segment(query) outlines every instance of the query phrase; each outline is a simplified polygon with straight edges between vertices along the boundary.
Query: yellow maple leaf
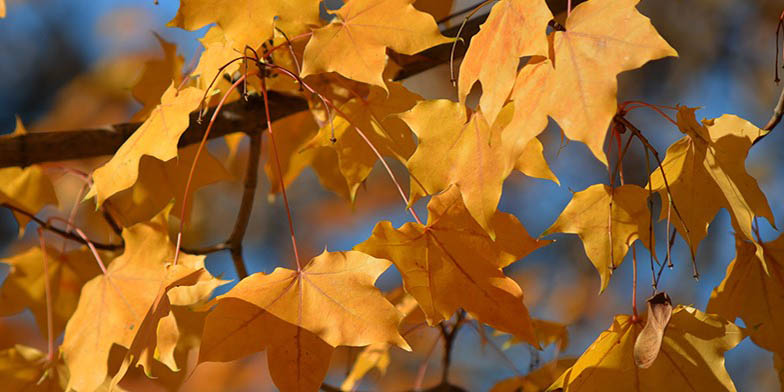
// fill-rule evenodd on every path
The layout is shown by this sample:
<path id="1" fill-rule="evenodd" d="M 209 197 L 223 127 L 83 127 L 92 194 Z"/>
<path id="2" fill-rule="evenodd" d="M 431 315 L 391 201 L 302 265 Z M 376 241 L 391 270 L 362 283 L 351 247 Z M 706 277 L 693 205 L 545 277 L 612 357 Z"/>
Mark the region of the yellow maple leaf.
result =
<path id="1" fill-rule="evenodd" d="M 389 350 L 391 346 L 389 343 L 384 342 L 380 343 L 375 343 L 366 347 L 358 354 L 350 371 L 341 385 L 341 390 L 347 391 L 354 390 L 356 384 L 372 369 L 378 369 L 381 374 L 385 373 L 390 362 Z M 417 308 L 417 301 L 411 296 L 405 293 L 396 305 L 396 307 L 405 318 Z"/>
<path id="2" fill-rule="evenodd" d="M 471 38 L 470 45 L 460 66 L 458 81 L 458 95 L 461 103 L 465 103 L 466 98 L 477 79 L 482 83 L 482 94 L 480 100 L 480 107 L 489 123 L 493 123 L 498 113 L 504 104 L 513 86 L 520 58 L 526 56 L 548 56 L 548 45 L 546 31 L 547 25 L 553 16 L 544 0 L 501 0 L 493 6 L 487 19 L 477 34 Z"/>
<path id="3" fill-rule="evenodd" d="M 284 132 L 275 132 L 276 150 L 279 158 L 284 185 L 288 187 L 301 173 L 308 166 L 312 166 L 322 186 L 334 192 L 347 200 L 351 200 L 351 193 L 345 178 L 340 171 L 338 157 L 334 148 L 313 146 L 311 142 L 318 133 L 319 128 L 310 112 L 304 111 L 286 117 L 273 123 L 271 129 L 276 130 L 284 129 Z M 280 182 L 275 160 L 273 157 L 265 162 L 264 169 L 269 181 L 269 194 L 281 193 Z"/>
<path id="4" fill-rule="evenodd" d="M 17 345 L 0 351 L 0 377 L 3 381 L 3 389 L 12 392 L 30 391 L 35 392 L 45 392 L 64 391 L 67 380 L 67 372 L 61 363 L 49 363 L 45 354 L 34 348 L 21 345 Z"/>
<path id="5" fill-rule="evenodd" d="M 516 162 L 515 169 L 530 177 L 551 180 L 560 186 L 560 182 L 550 168 L 543 154 L 543 146 L 541 142 L 538 138 L 532 138 L 526 145 Z"/>
<path id="6" fill-rule="evenodd" d="M 353 0 L 346 3 L 338 10 L 331 13 L 337 16 L 330 24 L 313 31 L 313 36 L 305 48 L 301 76 L 305 77 L 309 75 L 324 72 L 336 72 L 350 79 L 386 88 L 382 75 L 386 62 L 386 47 L 399 53 L 411 55 L 434 46 L 451 41 L 441 35 L 432 16 L 417 10 L 411 4 L 414 0 L 388 0 L 380 2 L 375 0 Z"/>
<path id="7" fill-rule="evenodd" d="M 166 91 L 161 99 L 161 103 L 152 112 L 147 120 L 122 145 L 107 163 L 93 172 L 94 183 L 86 197 L 90 198 L 96 196 L 98 205 L 102 204 L 104 200 L 121 191 L 130 187 L 137 181 L 139 170 L 139 162 L 142 156 L 149 155 L 163 161 L 169 161 L 177 156 L 177 144 L 181 135 L 187 128 L 189 124 L 189 114 L 198 107 L 201 102 L 203 91 L 196 88 L 190 87 L 178 92 L 176 87 L 173 83 Z"/>
<path id="8" fill-rule="evenodd" d="M 639 0 L 593 0 L 577 5 L 566 20 L 564 31 L 556 30 L 552 36 L 552 63 L 533 61 L 537 70 L 520 70 L 526 73 L 536 73 L 526 77 L 530 85 L 523 87 L 518 85 L 514 88 L 529 91 L 539 90 L 543 101 L 528 100 L 539 112 L 528 112 L 538 120 L 529 127 L 526 137 L 533 137 L 541 131 L 546 123 L 545 113 L 551 116 L 559 125 L 568 138 L 585 143 L 596 157 L 606 165 L 607 161 L 603 148 L 607 128 L 616 112 L 617 74 L 637 68 L 649 61 L 669 56 L 677 56 L 677 52 L 659 35 L 648 19 L 637 11 L 636 6 Z M 513 94 L 516 99 L 522 96 L 521 92 Z M 536 129 L 540 123 L 542 128 Z"/>
<path id="9" fill-rule="evenodd" d="M 173 200 L 172 215 L 179 217 L 189 173 L 199 145 L 192 145 L 179 150 L 177 157 L 164 162 L 149 156 L 142 156 L 139 162 L 138 177 L 137 181 L 133 186 L 114 195 L 109 199 L 116 217 L 125 228 L 140 222 L 150 220 L 168 205 Z M 221 181 L 230 180 L 232 177 L 219 161 L 209 151 L 204 150 L 199 158 L 198 167 L 193 176 L 188 195 L 188 203 L 185 209 L 185 219 L 189 221 L 194 199 L 193 194 L 202 187 Z"/>
<path id="10" fill-rule="evenodd" d="M 217 300 L 216 306 L 207 315 L 200 349 L 198 362 L 217 361 L 225 362 L 239 359 L 258 351 L 267 349 L 269 371 L 273 380 L 281 391 L 317 391 L 326 375 L 334 348 L 322 340 L 314 333 L 273 316 L 270 312 L 244 300 L 231 297 L 224 297 Z"/>
<path id="11" fill-rule="evenodd" d="M 602 333 L 569 370 L 564 373 L 547 391 L 559 390 L 580 392 L 613 390 L 634 391 L 667 390 L 679 391 L 684 390 L 736 391 L 734 385 L 724 366 L 723 354 L 737 345 L 745 337 L 740 328 L 718 316 L 704 313 L 696 309 L 679 305 L 673 311 L 671 320 L 665 331 L 660 354 L 649 368 L 641 369 L 636 366 L 633 355 L 633 346 L 642 328 L 640 324 L 632 322 L 632 317 L 627 315 L 616 315 L 610 328 Z"/>
<path id="12" fill-rule="evenodd" d="M 312 140 L 310 145 L 334 149 L 337 154 L 340 172 L 344 176 L 349 187 L 351 201 L 355 198 L 357 190 L 370 173 L 378 158 L 354 127 L 359 128 L 375 147 L 382 156 L 390 156 L 404 162 L 414 152 L 415 146 L 411 132 L 401 119 L 392 115 L 410 110 L 422 97 L 409 91 L 399 83 L 389 83 L 387 92 L 374 86 L 367 97 L 358 97 L 350 100 L 339 109 L 348 117 L 337 116 L 332 122 L 323 126 Z M 335 143 L 330 140 L 334 128 Z"/>
<path id="13" fill-rule="evenodd" d="M 250 302 L 282 320 L 312 332 L 333 347 L 341 345 L 362 346 L 378 342 L 388 342 L 408 350 L 408 345 L 396 330 L 402 316 L 383 296 L 373 284 L 377 277 L 387 269 L 391 263 L 356 251 L 340 252 L 325 252 L 313 259 L 300 271 L 277 268 L 270 274 L 256 273 L 242 280 L 231 291 L 217 298 L 235 298 Z"/>
<path id="14" fill-rule="evenodd" d="M 596 184 L 584 190 L 574 193 L 573 197 L 554 224 L 541 235 L 545 236 L 556 232 L 578 234 L 588 257 L 601 276 L 601 293 L 606 288 L 613 270 L 621 264 L 632 243 L 639 238 L 649 250 L 653 241 L 649 231 L 650 213 L 646 203 L 648 196 L 648 191 L 638 186 L 629 184 L 614 189 L 602 184 Z"/>
<path id="15" fill-rule="evenodd" d="M 660 170 L 655 170 L 650 177 L 651 187 L 659 193 L 666 206 L 662 208 L 661 219 L 668 217 L 667 203 L 671 197 L 683 219 L 683 223 L 673 212 L 669 212 L 672 223 L 690 245 L 693 255 L 702 239 L 706 236 L 709 224 L 720 208 L 727 208 L 740 231 L 747 240 L 754 241 L 751 225 L 755 216 L 766 217 L 771 224 L 775 224 L 767 199 L 754 178 L 746 172 L 745 161 L 753 141 L 763 132 L 751 123 L 733 115 L 724 115 L 720 118 L 698 122 L 695 117 L 696 108 L 679 107 L 677 118 L 678 128 L 687 135 L 671 145 L 668 149 L 662 165 L 669 187 L 665 183 Z M 759 259 L 765 262 L 759 245 L 757 251 Z"/>
<path id="16" fill-rule="evenodd" d="M 64 339 L 61 347 L 70 375 L 68 387 L 80 391 L 91 392 L 100 386 L 107 376 L 109 351 L 114 343 L 132 349 L 139 332 L 150 330 L 143 326 L 151 324 L 157 329 L 159 319 L 167 314 L 156 315 L 156 306 L 168 290 L 182 284 L 191 285 L 201 280 L 207 274 L 203 267 L 203 256 L 180 255 L 179 264 L 173 265 L 174 248 L 168 238 L 168 226 L 163 213 L 152 221 L 138 224 L 123 230 L 123 237 L 125 241 L 125 252 L 111 263 L 105 273 L 96 277 L 85 284 L 75 312 L 66 326 Z"/>
<path id="17" fill-rule="evenodd" d="M 136 84 L 132 87 L 131 92 L 134 98 L 144 106 L 132 117 L 131 121 L 141 121 L 145 119 L 160 102 L 161 97 L 171 83 L 179 85 L 182 79 L 182 70 L 184 63 L 184 57 L 177 55 L 177 45 L 166 41 L 156 33 L 155 37 L 158 41 L 164 54 L 164 58 L 149 60 L 144 63 L 144 69 Z"/>
<path id="18" fill-rule="evenodd" d="M 563 358 L 544 364 L 539 368 L 523 376 L 514 377 L 502 381 L 493 386 L 490 392 L 540 392 L 547 389 L 561 374 L 575 363 L 576 358 Z"/>
<path id="19" fill-rule="evenodd" d="M 411 175 L 410 205 L 423 196 L 440 192 L 455 184 L 459 189 L 466 207 L 476 221 L 490 234 L 491 238 L 495 236 L 490 221 L 494 215 L 501 196 L 504 181 L 514 167 L 523 147 L 513 143 L 507 143 L 501 131 L 512 118 L 513 107 L 509 104 L 491 126 L 481 112 L 472 113 L 466 124 L 467 113 L 464 105 L 448 100 L 422 101 L 412 109 L 400 116 L 409 126 L 417 136 L 419 143 L 414 153 L 406 164 Z"/>
<path id="20" fill-rule="evenodd" d="M 445 319 L 449 319 L 458 308 L 463 308 L 480 321 L 504 332 L 510 333 L 531 344 L 536 345 L 531 319 L 522 300 L 523 292 L 516 282 L 503 274 L 503 268 L 549 242 L 531 238 L 515 216 L 499 212 L 492 216 L 490 223 L 496 233 L 495 242 L 468 214 L 457 189 L 453 187 L 446 192 L 433 197 L 428 205 L 428 224 L 408 223 L 396 230 L 388 220 L 378 223 L 369 239 L 354 248 L 365 253 L 392 260 L 401 272 L 406 291 L 416 298 L 430 325 L 434 325 Z"/>
<path id="21" fill-rule="evenodd" d="M 6 7 L 5 0 L 0 0 L 0 18 L 5 18 L 6 14 Z"/>
<path id="22" fill-rule="evenodd" d="M 256 50 L 262 43 L 272 37 L 275 25 L 291 37 L 305 32 L 309 25 L 319 25 L 319 0 L 181 0 L 177 14 L 167 25 L 173 27 L 178 27 L 188 30 L 197 30 L 211 23 L 217 23 L 233 42 L 234 48 L 242 52 L 247 45 Z"/>
<path id="23" fill-rule="evenodd" d="M 64 253 L 47 246 L 46 256 L 40 247 L 33 247 L 24 252 L 0 261 L 11 267 L 0 292 L 0 315 L 5 316 L 18 313 L 26 308 L 30 309 L 43 336 L 47 335 L 46 295 L 45 291 L 43 258 L 46 257 L 52 301 L 51 305 L 54 340 L 61 333 L 76 308 L 82 286 L 88 281 L 101 272 L 94 261 L 91 251 L 84 247 Z"/>
<path id="24" fill-rule="evenodd" d="M 784 341 L 781 337 L 781 332 L 784 328 L 784 315 L 781 311 L 784 307 L 784 245 L 784 235 L 763 244 L 765 261 L 758 260 L 755 246 L 736 235 L 736 258 L 729 264 L 724 280 L 713 291 L 707 306 L 707 312 L 715 313 L 730 320 L 740 317 L 746 326 L 746 331 L 754 342 L 761 347 L 780 355 L 784 355 Z M 768 272 L 765 271 L 763 266 L 767 266 Z"/>

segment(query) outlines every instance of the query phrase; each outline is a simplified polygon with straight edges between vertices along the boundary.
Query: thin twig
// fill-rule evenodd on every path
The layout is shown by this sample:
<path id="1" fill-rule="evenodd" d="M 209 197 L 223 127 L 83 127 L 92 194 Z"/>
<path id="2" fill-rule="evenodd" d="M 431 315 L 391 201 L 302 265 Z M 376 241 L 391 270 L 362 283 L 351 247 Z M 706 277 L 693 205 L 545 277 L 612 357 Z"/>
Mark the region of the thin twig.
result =
<path id="1" fill-rule="evenodd" d="M 36 223 L 45 230 L 50 231 L 61 236 L 82 244 L 86 245 L 89 243 L 72 230 L 65 230 L 58 228 L 47 222 L 39 218 L 33 214 L 13 205 L 6 203 L 0 203 L 0 207 L 4 207 L 26 216 Z M 107 244 L 93 241 L 92 244 L 97 249 L 113 251 L 123 249 L 123 244 Z"/>

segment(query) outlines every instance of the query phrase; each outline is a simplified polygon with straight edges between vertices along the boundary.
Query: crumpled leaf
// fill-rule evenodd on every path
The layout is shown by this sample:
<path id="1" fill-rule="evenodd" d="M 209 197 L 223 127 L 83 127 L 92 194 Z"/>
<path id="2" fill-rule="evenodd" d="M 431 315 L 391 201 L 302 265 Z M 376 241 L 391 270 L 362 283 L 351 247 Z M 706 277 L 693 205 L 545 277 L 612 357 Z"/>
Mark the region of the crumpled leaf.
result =
<path id="1" fill-rule="evenodd" d="M 306 329 L 286 322 L 274 316 L 266 310 L 244 300 L 231 297 L 221 297 L 208 315 L 205 324 L 199 355 L 199 363 L 210 361 L 230 361 L 244 357 L 260 350 L 267 349 L 269 371 L 277 387 L 283 391 L 317 391 L 326 375 L 334 348 Z"/>
<path id="2" fill-rule="evenodd" d="M 428 224 L 407 223 L 395 230 L 389 220 L 378 223 L 369 239 L 354 248 L 363 252 L 392 260 L 402 274 L 405 290 L 415 298 L 426 315 L 429 324 L 434 325 L 445 319 L 449 319 L 458 308 L 463 308 L 478 320 L 504 332 L 510 333 L 533 345 L 537 345 L 530 317 L 522 301 L 523 292 L 515 281 L 505 276 L 501 269 L 550 242 L 532 238 L 513 215 L 497 212 L 489 222 L 496 232 L 495 242 L 471 217 L 463 204 L 458 190 L 453 186 L 447 192 L 433 197 L 428 205 Z"/>
<path id="3" fill-rule="evenodd" d="M 108 370 L 107 361 L 113 343 L 130 349 L 135 342 L 139 333 L 148 329 L 144 326 L 151 324 L 157 329 L 158 321 L 166 314 L 156 315 L 157 306 L 164 298 L 168 290 L 182 284 L 191 285 L 209 276 L 203 266 L 204 256 L 193 256 L 181 253 L 177 265 L 172 265 L 174 250 L 168 236 L 168 226 L 163 212 L 152 221 L 138 224 L 123 230 L 123 237 L 125 241 L 125 252 L 111 263 L 105 274 L 96 277 L 85 284 L 76 310 L 66 326 L 64 339 L 61 347 L 70 375 L 68 387 L 79 391 L 92 392 L 106 379 Z"/>
<path id="4" fill-rule="evenodd" d="M 6 203 L 34 214 L 47 205 L 58 205 L 58 200 L 54 188 L 50 179 L 38 165 L 32 165 L 25 168 L 11 167 L 0 169 L 0 203 Z M 19 235 L 24 234 L 25 228 L 30 218 L 17 212 L 12 211 L 15 218 L 19 225 Z M 0 136 L 2 138 L 26 134 L 27 132 L 19 117 L 17 117 L 15 131 L 9 135 Z"/>
<path id="5" fill-rule="evenodd" d="M 677 118 L 678 128 L 687 135 L 669 147 L 662 165 L 669 184 L 669 194 L 659 169 L 653 172 L 650 179 L 653 189 L 659 193 L 665 206 L 670 201 L 670 194 L 684 221 L 680 221 L 674 212 L 670 212 L 672 223 L 689 244 L 693 254 L 707 233 L 708 226 L 720 208 L 727 208 L 740 231 L 747 240 L 754 241 L 752 230 L 752 221 L 755 216 L 764 217 L 775 226 L 774 218 L 765 196 L 754 178 L 746 172 L 745 161 L 752 143 L 761 134 L 761 130 L 747 121 L 733 115 L 724 115 L 719 118 L 697 122 L 695 115 L 696 108 L 679 107 Z M 668 210 L 666 206 L 661 211 L 661 219 L 667 218 Z M 758 258 L 764 262 L 761 247 L 757 247 Z"/>
<path id="6" fill-rule="evenodd" d="M 376 343 L 366 347 L 358 354 L 350 371 L 346 378 L 340 386 L 341 390 L 346 391 L 354 390 L 357 383 L 372 369 L 377 369 L 382 375 L 385 374 L 390 362 L 389 350 L 391 345 L 385 342 L 383 343 Z M 405 293 L 396 307 L 405 318 L 418 308 L 417 307 L 417 301 L 411 296 Z"/>
<path id="7" fill-rule="evenodd" d="M 779 355 L 784 355 L 784 341 L 781 336 L 784 326 L 784 315 L 781 310 L 784 309 L 784 234 L 772 241 L 761 244 L 764 251 L 765 262 L 758 260 L 755 245 L 744 240 L 736 233 L 736 258 L 729 264 L 724 280 L 713 291 L 706 310 L 731 320 L 740 317 L 746 326 L 746 330 L 755 344 Z M 767 265 L 768 273 L 764 270 L 763 265 Z"/>
<path id="8" fill-rule="evenodd" d="M 464 105 L 448 100 L 421 101 L 414 108 L 400 116 L 417 136 L 419 143 L 414 153 L 406 164 L 411 175 L 410 205 L 423 196 L 440 192 L 455 184 L 459 189 L 466 207 L 472 216 L 493 238 L 495 234 L 490 223 L 500 199 L 504 180 L 515 166 L 524 146 L 519 146 L 513 143 L 506 143 L 501 132 L 511 119 L 514 109 L 508 105 L 491 127 L 481 112 L 472 113 L 466 124 L 467 113 Z"/>
<path id="9" fill-rule="evenodd" d="M 647 319 L 645 325 L 635 341 L 633 350 L 635 362 L 638 368 L 649 368 L 657 358 L 659 354 L 665 330 L 670 320 L 672 313 L 672 303 L 667 293 L 661 292 L 648 299 L 647 304 Z"/>
<path id="10" fill-rule="evenodd" d="M 518 79 L 515 90 L 540 90 L 535 95 L 543 96 L 540 102 L 533 96 L 528 99 L 528 105 L 535 107 L 537 111 L 521 112 L 520 107 L 515 110 L 519 113 L 529 113 L 536 120 L 528 126 L 521 143 L 541 132 L 545 113 L 555 119 L 567 137 L 585 143 L 596 157 L 606 165 L 607 161 L 603 148 L 606 132 L 616 111 L 617 74 L 640 67 L 649 61 L 669 56 L 677 56 L 677 52 L 660 36 L 648 19 L 637 11 L 636 6 L 639 0 L 592 0 L 577 5 L 566 20 L 565 31 L 555 31 L 552 35 L 552 63 L 534 60 L 530 63 L 537 66 L 535 70 L 523 68 L 527 85 L 523 87 Z M 515 91 L 512 98 L 518 101 L 524 93 Z"/>
<path id="11" fill-rule="evenodd" d="M 32 311 L 42 336 L 47 337 L 47 326 L 46 303 L 43 260 L 44 254 L 40 247 L 32 247 L 26 251 L 0 261 L 10 266 L 10 274 L 5 278 L 0 295 L 0 315 L 6 316 L 18 313 L 27 308 Z M 64 253 L 47 246 L 46 254 L 51 294 L 54 340 L 63 330 L 68 320 L 76 309 L 82 287 L 88 281 L 100 273 L 90 250 L 86 246 Z"/>
<path id="12" fill-rule="evenodd" d="M 558 233 L 578 234 L 588 257 L 599 273 L 601 278 L 600 292 L 604 291 L 614 270 L 621 264 L 632 243 L 638 239 L 650 250 L 653 239 L 649 233 L 650 214 L 646 202 L 648 198 L 648 191 L 636 185 L 628 184 L 613 189 L 607 185 L 595 184 L 584 190 L 576 193 L 553 225 L 544 232 L 542 236 Z M 612 238 L 610 238 L 610 208 L 612 204 Z"/>
<path id="13" fill-rule="evenodd" d="M 523 376 L 510 378 L 502 381 L 493 386 L 490 392 L 540 392 L 547 389 L 563 372 L 575 363 L 576 358 L 563 358 L 544 364 L 539 368 Z"/>
<path id="14" fill-rule="evenodd" d="M 350 79 L 378 86 L 386 89 L 382 74 L 386 64 L 386 47 L 402 54 L 412 55 L 431 47 L 451 41 L 441 35 L 432 16 L 417 10 L 411 4 L 414 0 L 389 0 L 381 2 L 374 0 L 353 0 L 346 3 L 337 11 L 329 11 L 337 17 L 329 24 L 313 31 L 313 35 L 305 48 L 301 77 L 323 72 L 336 72 Z"/>
<path id="15" fill-rule="evenodd" d="M 161 97 L 168 87 L 173 83 L 178 86 L 182 80 L 182 70 L 184 63 L 184 57 L 177 55 L 177 45 L 166 41 L 156 33 L 154 33 L 155 37 L 158 41 L 164 54 L 164 58 L 149 60 L 144 63 L 144 69 L 136 84 L 132 87 L 131 92 L 134 98 L 144 106 L 132 117 L 131 121 L 141 121 L 145 119 L 160 102 Z"/>
<path id="16" fill-rule="evenodd" d="M 177 14 L 167 25 L 171 27 L 178 27 L 188 30 L 197 30 L 211 23 L 217 23 L 234 43 L 234 48 L 241 52 L 247 45 L 255 49 L 260 47 L 262 43 L 271 37 L 276 26 L 292 37 L 305 32 L 309 25 L 319 25 L 319 0 L 287 0 L 283 1 L 253 0 L 181 0 Z"/>
<path id="17" fill-rule="evenodd" d="M 156 107 L 147 119 L 116 152 L 109 162 L 94 171 L 93 176 L 94 183 L 86 197 L 90 198 L 96 195 L 96 201 L 99 206 L 108 198 L 115 194 L 132 186 L 138 180 L 139 164 L 142 156 L 149 155 L 163 161 L 169 161 L 177 156 L 177 144 L 181 135 L 187 128 L 189 124 L 189 114 L 198 107 L 202 99 L 202 91 L 193 87 L 189 87 L 177 92 L 177 86 L 173 84 L 166 91 L 161 99 L 161 104 Z"/>
<path id="18" fill-rule="evenodd" d="M 312 140 L 310 146 L 332 148 L 337 154 L 340 172 L 346 178 L 352 202 L 359 187 L 369 175 L 378 158 L 354 127 L 358 128 L 365 134 L 382 156 L 390 156 L 402 161 L 407 160 L 414 151 L 415 145 L 411 132 L 401 119 L 392 115 L 410 110 L 422 97 L 406 89 L 402 84 L 390 82 L 387 92 L 379 88 L 372 88 L 366 98 L 354 98 L 339 108 L 348 118 L 336 116 L 331 124 L 324 125 Z M 331 141 L 333 126 L 336 143 Z"/>
<path id="19" fill-rule="evenodd" d="M 151 219 L 161 211 L 173 200 L 172 215 L 180 218 L 184 192 L 187 184 L 189 173 L 199 146 L 195 144 L 178 150 L 178 156 L 165 162 L 149 156 L 142 156 L 139 162 L 138 177 L 137 181 L 133 186 L 114 195 L 109 199 L 119 223 L 126 227 Z M 206 148 L 201 154 L 189 188 L 188 197 L 188 203 L 185 209 L 185 219 L 189 220 L 194 200 L 193 196 L 200 188 L 214 183 L 231 179 L 231 175 L 223 166 Z"/>
<path id="20" fill-rule="evenodd" d="M 408 350 L 408 345 L 396 330 L 402 316 L 373 284 L 379 275 L 389 267 L 389 261 L 373 257 L 356 251 L 340 252 L 325 252 L 313 259 L 299 271 L 277 267 L 271 274 L 256 273 L 242 280 L 231 290 L 217 299 L 234 298 L 254 304 L 280 319 L 315 333 L 328 344 L 334 347 L 341 345 L 360 346 L 381 342 L 388 342 Z"/>
<path id="21" fill-rule="evenodd" d="M 612 390 L 639 391 L 669 390 L 673 391 L 692 390 L 721 391 L 735 391 L 735 387 L 724 366 L 724 353 L 737 345 L 745 336 L 740 328 L 718 316 L 704 313 L 694 308 L 679 305 L 673 310 L 671 320 L 665 332 L 660 354 L 649 369 L 640 369 L 635 364 L 633 356 L 634 343 L 642 328 L 639 324 L 633 323 L 630 315 L 617 315 L 609 329 L 604 331 L 568 371 L 564 373 L 547 391 L 559 390 L 579 392 Z"/>
<path id="22" fill-rule="evenodd" d="M 486 118 L 487 122 L 492 124 L 505 102 L 513 86 L 520 58 L 526 56 L 548 56 L 548 44 L 546 32 L 548 22 L 553 18 L 545 0 L 501 0 L 493 6 L 487 19 L 481 26 L 479 32 L 471 38 L 470 45 L 460 66 L 458 81 L 458 95 L 460 103 L 465 104 L 466 97 L 477 80 L 482 83 L 482 94 L 480 100 L 480 107 Z"/>

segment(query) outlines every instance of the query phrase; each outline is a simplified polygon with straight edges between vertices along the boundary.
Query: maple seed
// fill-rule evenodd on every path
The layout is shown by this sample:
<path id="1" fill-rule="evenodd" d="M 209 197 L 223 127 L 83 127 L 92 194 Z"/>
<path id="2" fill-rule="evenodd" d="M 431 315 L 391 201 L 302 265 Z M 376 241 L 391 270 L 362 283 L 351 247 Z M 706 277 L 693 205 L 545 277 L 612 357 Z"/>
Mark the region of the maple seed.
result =
<path id="1" fill-rule="evenodd" d="M 636 339 L 634 346 L 634 357 L 635 363 L 638 368 L 649 368 L 655 361 L 660 351 L 664 332 L 670 320 L 672 313 L 672 304 L 670 298 L 665 292 L 661 292 L 648 299 L 648 312 L 646 324 Z"/>

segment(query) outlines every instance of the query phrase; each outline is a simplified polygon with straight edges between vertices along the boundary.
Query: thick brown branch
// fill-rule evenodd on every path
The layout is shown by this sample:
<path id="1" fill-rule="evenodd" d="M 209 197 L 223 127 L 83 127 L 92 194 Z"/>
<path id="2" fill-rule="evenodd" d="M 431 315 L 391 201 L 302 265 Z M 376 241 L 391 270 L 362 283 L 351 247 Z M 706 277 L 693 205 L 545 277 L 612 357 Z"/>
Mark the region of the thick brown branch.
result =
<path id="1" fill-rule="evenodd" d="M 106 155 L 113 155 L 117 150 L 141 124 L 137 123 L 121 123 L 102 129 L 87 129 L 53 132 L 35 132 L 22 135 L 0 137 L 0 167 L 27 166 L 38 163 L 89 158 Z M 225 105 L 209 137 L 215 138 L 236 132 L 249 132 L 267 127 L 263 104 L 260 100 L 248 103 L 240 101 Z M 404 68 L 396 75 L 395 80 L 401 80 L 448 62 L 450 57 L 451 45 L 440 45 L 413 56 L 395 55 L 396 60 L 402 64 Z M 273 121 L 308 109 L 307 103 L 301 98 L 270 92 L 270 116 Z M 456 47 L 455 59 L 464 55 L 472 36 L 478 32 L 487 15 L 482 15 L 469 20 L 466 24 L 461 35 L 466 42 Z M 200 124 L 196 121 L 196 114 L 193 114 L 188 128 L 180 139 L 179 147 L 195 144 L 200 141 L 207 127 L 206 123 Z M 566 2 L 562 0 L 548 0 L 552 13 L 557 14 L 565 10 Z M 456 35 L 459 25 L 443 30 L 444 35 L 452 37 Z M 572 1 L 576 4 L 582 1 Z"/>

